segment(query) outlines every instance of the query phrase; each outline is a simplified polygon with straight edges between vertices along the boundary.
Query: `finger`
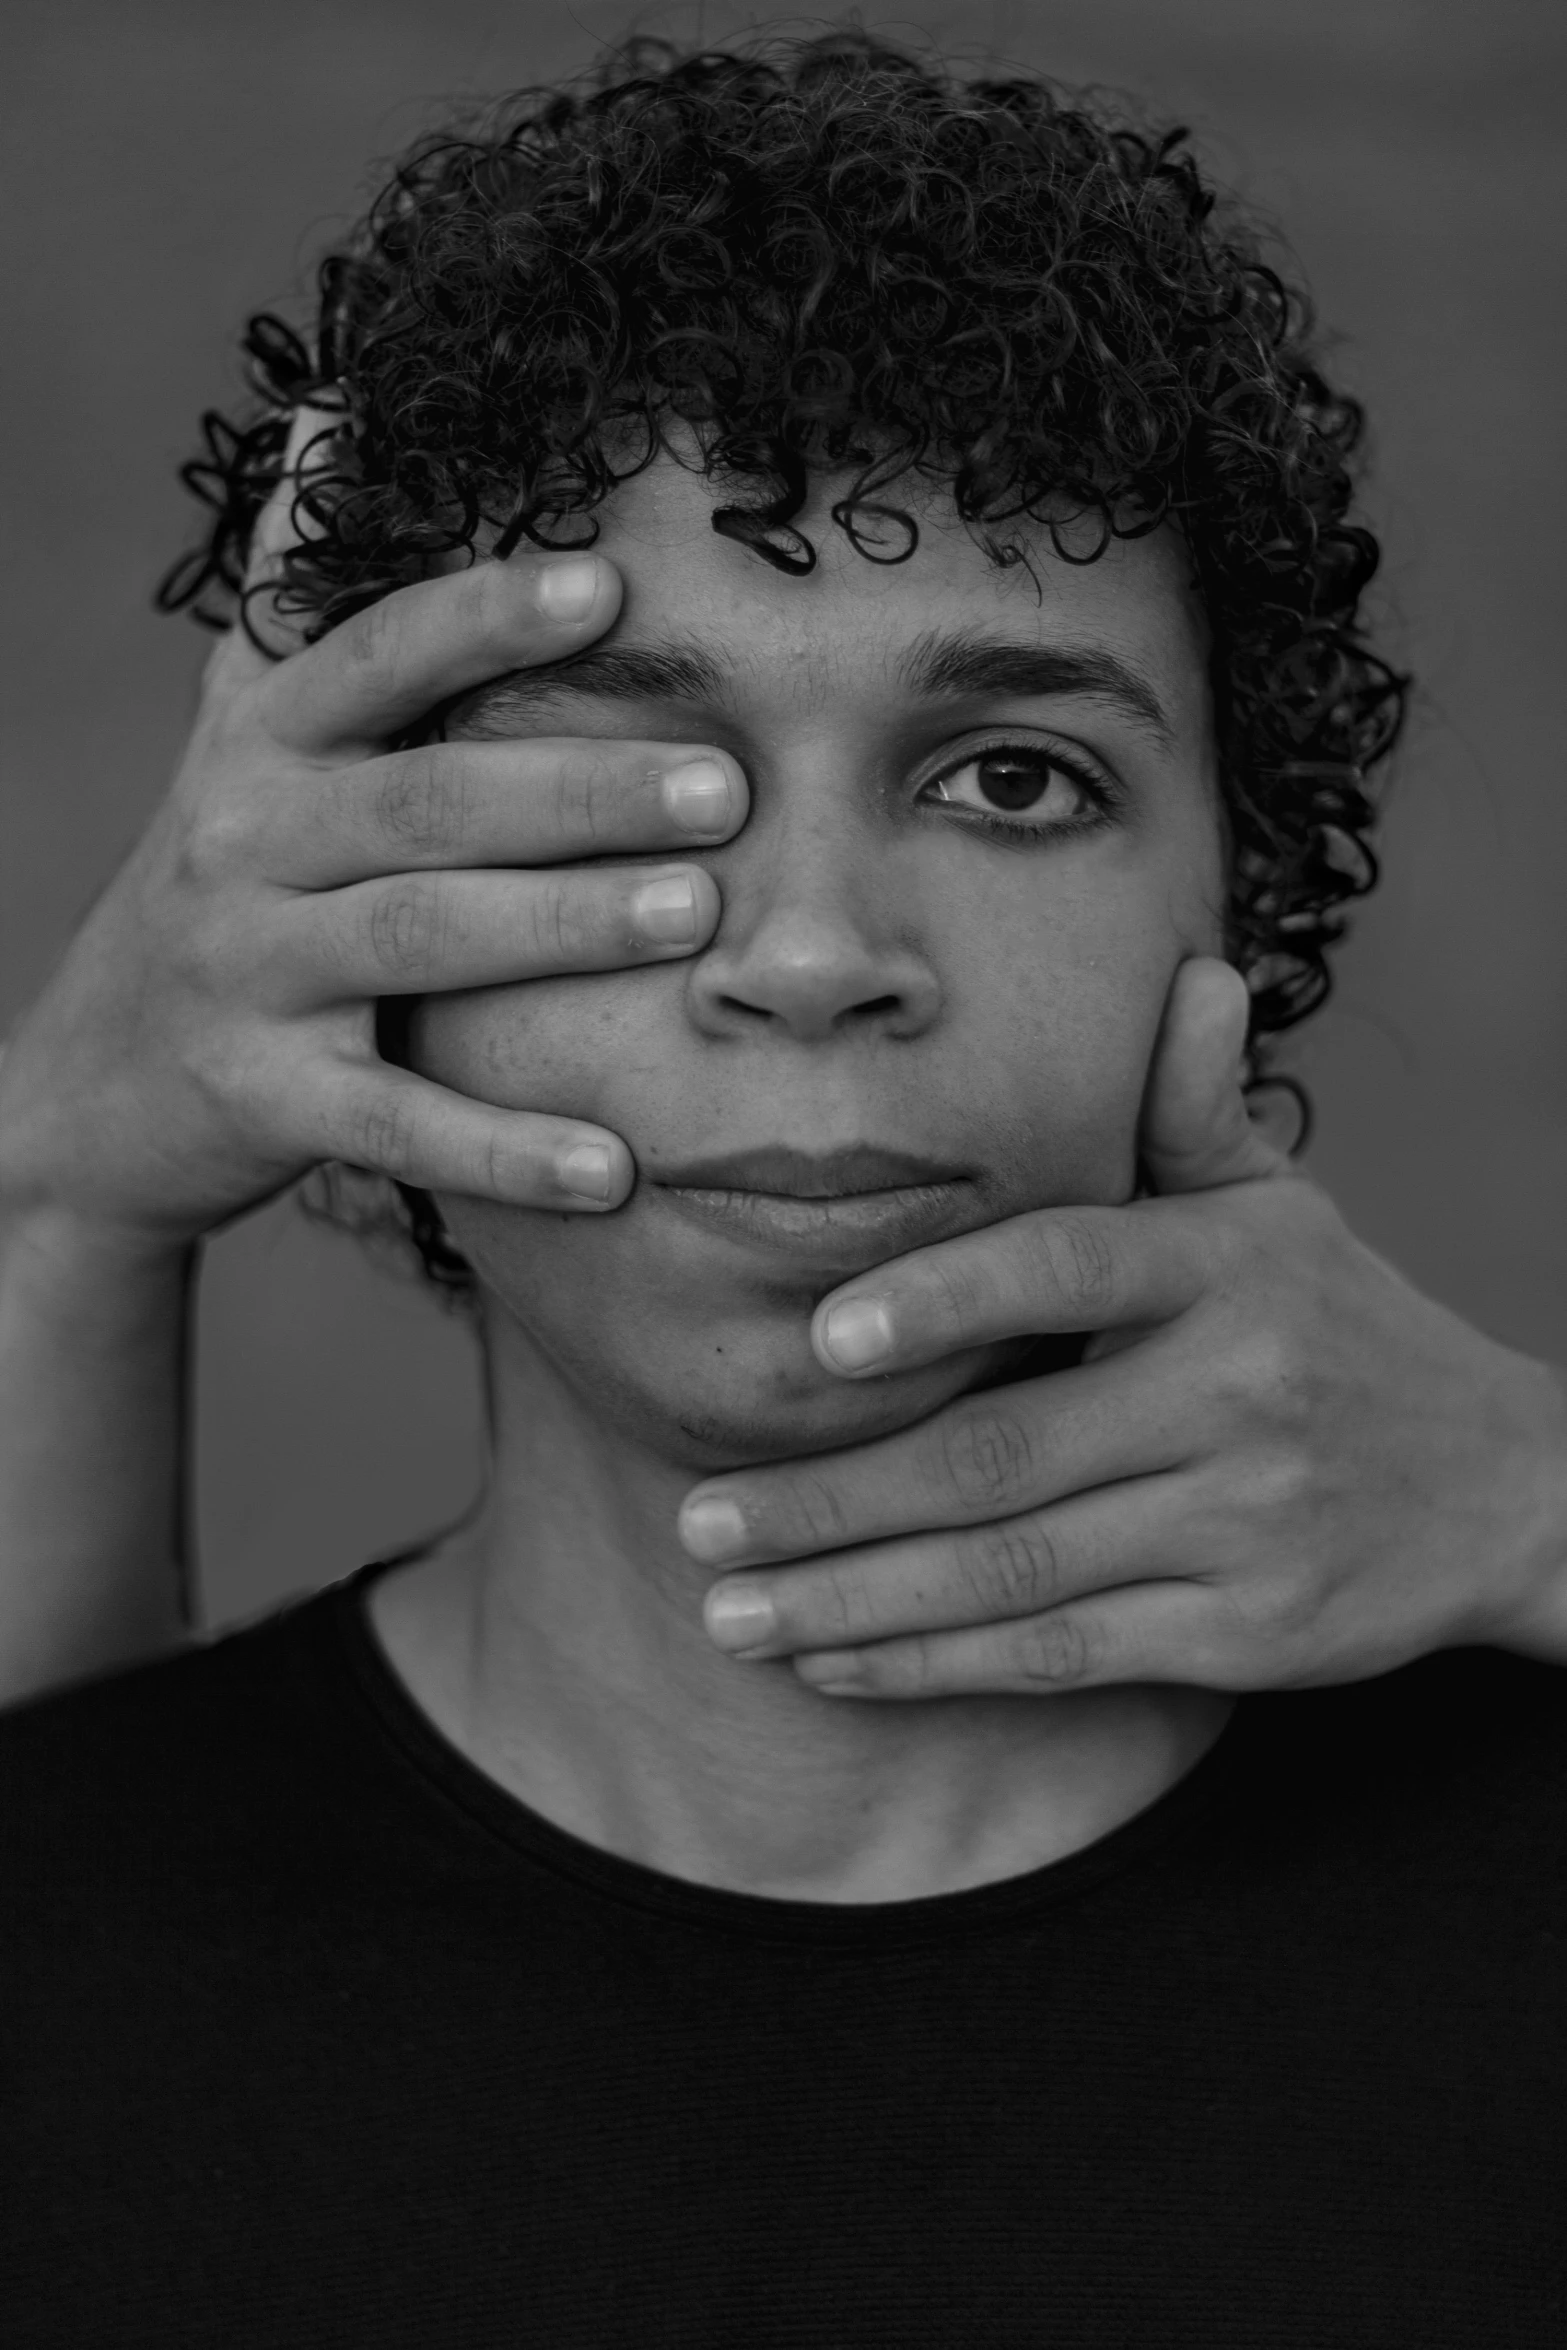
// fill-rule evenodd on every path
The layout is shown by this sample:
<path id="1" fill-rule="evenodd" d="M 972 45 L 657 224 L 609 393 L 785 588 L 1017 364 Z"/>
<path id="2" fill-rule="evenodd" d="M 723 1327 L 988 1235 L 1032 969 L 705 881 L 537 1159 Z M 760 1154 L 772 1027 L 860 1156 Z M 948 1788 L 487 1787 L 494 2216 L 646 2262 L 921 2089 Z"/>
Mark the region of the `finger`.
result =
<path id="1" fill-rule="evenodd" d="M 380 744 L 404 732 L 450 697 L 517 668 L 563 660 L 609 626 L 620 606 L 621 581 L 613 565 L 596 556 L 583 554 L 480 562 L 466 570 L 399 589 L 352 617 L 274 671 L 264 687 L 266 720 L 279 742 L 307 756 L 323 757 Z"/>
<path id="2" fill-rule="evenodd" d="M 426 993 L 492 986 L 574 972 L 605 971 L 690 955 L 711 937 L 721 908 L 717 884 L 701 867 L 636 866 L 627 868 L 415 873 L 299 898 L 285 909 L 279 934 L 290 985 L 305 990 L 307 1000 Z"/>
<path id="3" fill-rule="evenodd" d="M 1191 1382 L 1173 1376 L 1166 1349 L 1156 1340 L 1118 1357 L 970 1394 L 895 1436 L 835 1453 L 741 1472 L 697 1486 L 683 1503 L 678 1526 L 686 1549 L 704 1564 L 730 1567 L 804 1558 L 883 1538 L 983 1523 L 1125 1479 L 1147 1479 L 1189 1460 L 1203 1438 Z"/>
<path id="4" fill-rule="evenodd" d="M 1190 1306 L 1210 1276 L 1211 1244 L 1202 1222 L 1172 1212 L 1164 1203 L 1138 1202 L 1122 1208 L 1081 1207 L 1033 1211 L 915 1252 L 835 1292 L 817 1308 L 812 1325 L 812 1344 L 823 1367 L 847 1377 L 880 1375 L 925 1364 L 969 1348 L 1019 1336 L 1096 1331 L 1110 1326 L 1161 1322 Z"/>
<path id="5" fill-rule="evenodd" d="M 256 815 L 272 877 L 291 886 L 319 889 L 405 870 L 498 866 L 535 866 L 614 854 L 684 849 L 725 839 L 743 822 L 749 806 L 746 778 L 734 758 L 704 746 L 600 740 L 534 739 L 437 743 L 343 768 L 270 793 Z"/>
<path id="6" fill-rule="evenodd" d="M 971 1630 L 914 1636 L 866 1647 L 798 1657 L 792 1667 L 799 1679 L 826 1695 L 890 1700 L 916 1700 L 978 1695 L 1060 1695 L 1111 1684 L 1170 1682 L 1220 1689 L 1246 1685 L 1229 1657 L 1224 1604 L 1214 1593 L 1189 1582 L 1132 1585 L 1013 1623 Z"/>
<path id="7" fill-rule="evenodd" d="M 1244 979 L 1233 967 L 1208 956 L 1185 961 L 1175 975 L 1159 1032 L 1144 1104 L 1141 1139 L 1143 1161 L 1151 1184 L 1160 1193 L 1189 1192 L 1286 1172 L 1288 1157 L 1260 1132 L 1249 1116 L 1243 1088 L 1243 1056 L 1249 1017 L 1249 997 Z"/>
<path id="8" fill-rule="evenodd" d="M 620 1205 L 631 1189 L 635 1171 L 631 1153 L 620 1137 L 582 1121 L 496 1109 L 387 1065 L 338 1061 L 324 1065 L 310 1082 L 296 1088 L 291 1106 L 300 1149 L 316 1161 L 334 1160 L 431 1191 L 448 1192 L 547 1210 L 607 1211 Z"/>
<path id="9" fill-rule="evenodd" d="M 969 1527 L 852 1548 L 769 1573 L 748 1572 L 720 1577 L 705 1596 L 704 1623 L 715 1644 L 734 1656 L 765 1658 L 1033 1616 L 1071 1600 L 1128 1582 L 1179 1573 L 1194 1548 L 1180 1479 L 1155 1475 L 1039 1509 Z"/>

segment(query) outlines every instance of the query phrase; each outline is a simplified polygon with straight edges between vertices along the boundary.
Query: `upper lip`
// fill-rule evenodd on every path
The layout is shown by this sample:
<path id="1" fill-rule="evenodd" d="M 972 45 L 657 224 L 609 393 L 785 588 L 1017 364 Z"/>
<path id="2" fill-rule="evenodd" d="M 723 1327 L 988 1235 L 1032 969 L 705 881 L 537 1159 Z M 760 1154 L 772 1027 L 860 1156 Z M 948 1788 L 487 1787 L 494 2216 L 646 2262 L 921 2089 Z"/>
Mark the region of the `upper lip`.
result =
<path id="1" fill-rule="evenodd" d="M 860 1143 L 816 1155 L 783 1145 L 773 1145 L 647 1170 L 655 1182 L 670 1188 L 746 1190 L 802 1198 L 833 1198 L 923 1185 L 946 1184 L 965 1179 L 970 1171 L 905 1152 Z"/>

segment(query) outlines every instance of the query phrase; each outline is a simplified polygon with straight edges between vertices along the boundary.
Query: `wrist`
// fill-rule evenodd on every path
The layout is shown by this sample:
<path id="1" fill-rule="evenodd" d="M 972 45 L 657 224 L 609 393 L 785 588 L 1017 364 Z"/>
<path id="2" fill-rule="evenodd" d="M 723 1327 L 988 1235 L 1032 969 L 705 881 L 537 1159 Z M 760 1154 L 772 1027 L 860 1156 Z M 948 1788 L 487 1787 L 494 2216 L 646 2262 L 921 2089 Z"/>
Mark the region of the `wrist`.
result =
<path id="1" fill-rule="evenodd" d="M 86 1267 L 103 1280 L 151 1278 L 187 1262 L 197 1234 L 157 1201 L 150 1216 L 127 1175 L 153 1157 L 140 1120 L 127 1136 L 109 1090 L 96 1082 L 80 1087 L 55 1074 L 47 1036 L 38 1037 L 26 1020 L 14 1036 L 0 1045 L 0 1259 L 9 1282 L 17 1265 L 57 1278 Z M 166 1131 L 160 1141 L 165 1182 L 176 1174 L 182 1154 Z"/>
<path id="2" fill-rule="evenodd" d="M 176 1234 L 155 1231 L 49 1199 L 9 1199 L 0 1193 L 0 1276 L 7 1290 L 19 1288 L 40 1296 L 89 1291 L 103 1300 L 161 1291 L 188 1278 L 196 1243 Z"/>

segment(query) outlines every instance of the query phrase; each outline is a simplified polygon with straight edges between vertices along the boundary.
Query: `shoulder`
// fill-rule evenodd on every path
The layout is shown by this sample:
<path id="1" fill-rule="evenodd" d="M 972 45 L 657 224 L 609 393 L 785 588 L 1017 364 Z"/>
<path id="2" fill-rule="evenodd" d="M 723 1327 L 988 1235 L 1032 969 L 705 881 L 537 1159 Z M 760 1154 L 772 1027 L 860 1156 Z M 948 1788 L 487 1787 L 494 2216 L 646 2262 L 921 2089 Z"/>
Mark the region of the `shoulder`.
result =
<path id="1" fill-rule="evenodd" d="M 1331 1821 L 1335 1837 L 1378 1852 L 1441 1848 L 1483 1875 L 1522 1862 L 1531 1851 L 1567 1856 L 1567 1670 L 1487 1650 L 1465 1649 L 1436 1654 L 1375 1680 L 1254 1701 L 1252 1758 L 1259 1788 L 1298 1819 Z"/>
<path id="2" fill-rule="evenodd" d="M 1382 1677 L 1306 1692 L 1321 1729 L 1329 1727 L 1359 1755 L 1375 1754 L 1395 1776 L 1400 1758 L 1423 1769 L 1447 1760 L 1462 1765 L 1466 1778 L 1494 1763 L 1504 1768 L 1525 1752 L 1567 1769 L 1567 1670 L 1488 1649 L 1467 1648 L 1437 1652 Z"/>
<path id="3" fill-rule="evenodd" d="M 341 1717 L 345 1672 L 335 1619 L 348 1600 L 342 1587 L 285 1608 L 240 1631 L 156 1661 L 20 1705 L 0 1715 L 0 1848 L 11 1876 L 32 1857 L 57 1869 L 65 1858 L 156 1835 L 172 1843 L 216 1810 L 231 1820 L 264 1799 L 271 1804 L 316 1784 Z"/>

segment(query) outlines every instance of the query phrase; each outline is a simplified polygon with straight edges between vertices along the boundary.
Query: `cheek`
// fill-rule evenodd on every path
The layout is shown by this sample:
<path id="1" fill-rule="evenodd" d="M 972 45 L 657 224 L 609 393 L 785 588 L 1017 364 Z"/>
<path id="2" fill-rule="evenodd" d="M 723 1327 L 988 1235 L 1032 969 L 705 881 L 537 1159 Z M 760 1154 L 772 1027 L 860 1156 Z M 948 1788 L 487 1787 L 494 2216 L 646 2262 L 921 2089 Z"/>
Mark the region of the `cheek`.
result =
<path id="1" fill-rule="evenodd" d="M 1138 997 L 1118 971 L 1097 987 L 1076 973 L 1072 987 L 1042 991 L 1018 987 L 1003 1034 L 992 1026 L 977 1051 L 986 1057 L 985 1099 L 992 1111 L 992 1133 L 1004 1160 L 1005 1189 L 1017 1207 L 1043 1206 L 1069 1200 L 1109 1202 L 1128 1196 L 1134 1180 L 1137 1122 L 1147 1063 L 1158 1016 L 1157 1005 Z"/>
<path id="2" fill-rule="evenodd" d="M 490 1104 L 603 1123 L 657 1157 L 693 1131 L 720 1148 L 733 1130 L 755 1135 L 832 1104 L 831 1123 L 843 1128 L 846 1086 L 863 1132 L 984 1161 L 993 1215 L 1061 1201 L 1126 1198 L 1135 1177 L 1137 1124 L 1146 1077 L 1172 975 L 1186 955 L 1215 951 L 1220 933 L 1221 860 L 1215 829 L 1207 819 L 1166 842 L 1133 837 L 1045 874 L 1022 860 L 943 867 L 939 887 L 920 893 L 917 946 L 939 974 L 941 1013 L 927 1032 L 878 1051 L 799 1056 L 713 1054 L 692 1022 L 687 994 L 695 964 L 572 977 L 424 999 L 411 1016 L 409 1061 L 425 1076 Z"/>
<path id="3" fill-rule="evenodd" d="M 409 1057 L 413 1069 L 441 1084 L 498 1106 L 608 1122 L 618 1080 L 629 1070 L 647 1066 L 654 1057 L 654 1032 L 663 1026 L 667 1010 L 661 974 L 644 972 L 549 980 L 422 999 L 410 1018 Z"/>
<path id="4" fill-rule="evenodd" d="M 1014 1172 L 1015 1193 L 1031 1205 L 1124 1199 L 1135 1182 L 1138 1122 L 1148 1073 L 1171 981 L 1184 958 L 1216 950 L 1220 926 L 1208 891 L 1149 888 L 1146 874 L 1129 869 L 1115 888 L 1101 866 L 1091 889 L 1054 891 L 1047 908 L 1025 899 L 975 910 L 948 945 L 955 1013 L 954 1064 L 975 1101 L 995 1111 L 997 1130 L 1027 1166 Z"/>

